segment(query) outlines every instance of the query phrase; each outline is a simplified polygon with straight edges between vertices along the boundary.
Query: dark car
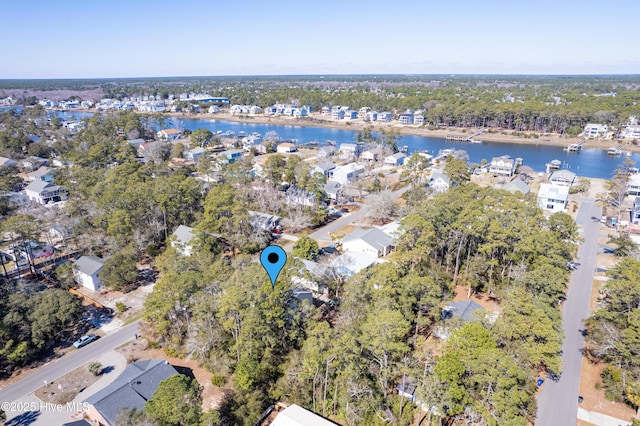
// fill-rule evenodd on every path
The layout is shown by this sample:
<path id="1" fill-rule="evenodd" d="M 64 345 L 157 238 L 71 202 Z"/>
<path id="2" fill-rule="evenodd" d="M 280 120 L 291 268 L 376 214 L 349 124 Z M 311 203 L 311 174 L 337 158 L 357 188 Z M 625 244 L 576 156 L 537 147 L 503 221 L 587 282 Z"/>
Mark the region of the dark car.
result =
<path id="1" fill-rule="evenodd" d="M 98 339 L 98 336 L 94 334 L 89 334 L 91 335 L 85 335 L 81 337 L 76 341 L 72 345 L 76 348 L 80 348 L 92 342 L 97 339 Z"/>

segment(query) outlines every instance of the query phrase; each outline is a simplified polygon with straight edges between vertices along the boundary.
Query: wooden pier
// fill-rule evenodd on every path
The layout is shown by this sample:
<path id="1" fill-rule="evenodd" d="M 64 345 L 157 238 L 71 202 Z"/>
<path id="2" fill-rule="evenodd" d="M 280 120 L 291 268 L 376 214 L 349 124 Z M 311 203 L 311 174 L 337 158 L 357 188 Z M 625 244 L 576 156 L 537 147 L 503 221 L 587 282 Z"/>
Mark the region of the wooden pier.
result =
<path id="1" fill-rule="evenodd" d="M 446 135 L 445 140 L 454 141 L 472 142 L 474 137 L 478 136 L 484 132 L 483 130 L 480 130 L 469 136 L 465 135 L 455 134 L 450 134 Z"/>
<path id="2" fill-rule="evenodd" d="M 621 156 L 622 154 L 622 149 L 623 144 L 622 143 L 617 146 L 619 147 L 612 147 L 608 149 L 607 154 L 609 156 Z"/>
<path id="3" fill-rule="evenodd" d="M 570 152 L 579 152 L 582 150 L 583 146 L 583 145 L 586 141 L 586 139 L 583 139 L 577 143 L 568 145 L 565 149 L 565 151 Z"/>

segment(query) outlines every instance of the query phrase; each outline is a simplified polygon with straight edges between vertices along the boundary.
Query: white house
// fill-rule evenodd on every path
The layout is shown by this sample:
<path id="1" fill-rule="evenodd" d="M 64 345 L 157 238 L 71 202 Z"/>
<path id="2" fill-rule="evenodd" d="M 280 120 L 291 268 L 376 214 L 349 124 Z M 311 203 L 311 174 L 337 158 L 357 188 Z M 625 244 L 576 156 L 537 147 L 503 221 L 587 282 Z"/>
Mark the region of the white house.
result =
<path id="1" fill-rule="evenodd" d="M 349 164 L 335 168 L 333 172 L 333 180 L 343 185 L 345 185 L 351 182 L 356 180 L 360 175 L 364 174 L 365 170 L 364 166 L 356 163 L 349 163 Z"/>
<path id="2" fill-rule="evenodd" d="M 373 149 L 362 152 L 360 156 L 360 160 L 372 162 L 377 161 L 381 158 L 383 152 L 381 148 L 373 148 Z"/>
<path id="3" fill-rule="evenodd" d="M 556 185 L 571 186 L 574 182 L 576 178 L 576 174 L 574 172 L 564 169 L 558 170 L 553 172 L 549 178 L 550 182 Z"/>
<path id="4" fill-rule="evenodd" d="M 336 166 L 333 162 L 323 161 L 316 165 L 312 171 L 312 173 L 319 173 L 326 177 L 327 178 L 331 178 L 333 174 L 333 172 L 336 168 Z"/>
<path id="5" fill-rule="evenodd" d="M 414 122 L 414 113 L 409 110 L 401 114 L 398 119 L 399 123 L 405 125 L 413 124 Z"/>
<path id="6" fill-rule="evenodd" d="M 585 138 L 601 138 L 606 137 L 608 131 L 608 127 L 609 126 L 595 123 L 588 123 L 584 129 L 583 134 Z"/>
<path id="7" fill-rule="evenodd" d="M 493 174 L 508 176 L 512 176 L 514 174 L 516 167 L 516 161 L 507 155 L 496 157 L 492 158 L 491 163 L 489 168 L 489 172 Z"/>
<path id="8" fill-rule="evenodd" d="M 158 139 L 164 141 L 172 141 L 177 139 L 181 137 L 182 133 L 180 130 L 176 129 L 164 129 L 157 132 Z"/>
<path id="9" fill-rule="evenodd" d="M 624 139 L 640 139 L 640 126 L 638 125 L 631 125 L 626 127 L 622 135 Z"/>
<path id="10" fill-rule="evenodd" d="M 342 184 L 336 181 L 328 180 L 324 186 L 324 190 L 330 200 L 337 201 L 342 195 Z"/>
<path id="11" fill-rule="evenodd" d="M 285 143 L 278 144 L 277 147 L 277 152 L 280 153 L 290 153 L 297 152 L 297 148 L 295 144 L 288 142 L 283 142 Z"/>
<path id="12" fill-rule="evenodd" d="M 388 255 L 394 248 L 394 239 L 383 231 L 377 228 L 373 228 L 368 230 L 362 229 L 357 229 L 343 238 L 342 247 L 344 251 L 349 252 L 365 253 L 377 257 L 382 257 Z"/>
<path id="13" fill-rule="evenodd" d="M 339 150 L 340 152 L 340 158 L 343 159 L 352 159 L 358 157 L 358 156 L 360 152 L 360 146 L 356 144 L 348 143 L 342 143 Z"/>
<path id="14" fill-rule="evenodd" d="M 93 291 L 98 291 L 102 285 L 98 275 L 105 263 L 104 259 L 94 256 L 81 256 L 74 264 L 74 275 L 77 282 L 86 288 Z"/>
<path id="15" fill-rule="evenodd" d="M 334 426 L 336 424 L 320 416 L 297 405 L 293 404 L 282 411 L 278 413 L 274 420 L 271 422 L 270 426 Z"/>
<path id="16" fill-rule="evenodd" d="M 384 161 L 385 166 L 386 165 L 393 166 L 398 166 L 403 165 L 406 160 L 406 154 L 400 152 L 386 157 Z"/>
<path id="17" fill-rule="evenodd" d="M 429 185 L 433 190 L 434 193 L 439 194 L 444 193 L 448 191 L 450 186 L 450 180 L 448 176 L 443 173 L 439 172 L 433 172 L 430 178 Z"/>
<path id="18" fill-rule="evenodd" d="M 65 189 L 62 187 L 46 181 L 40 180 L 36 180 L 29 184 L 24 191 L 29 200 L 36 202 L 43 205 L 52 202 L 57 202 L 68 199 Z"/>
<path id="19" fill-rule="evenodd" d="M 53 170 L 47 167 L 43 166 L 36 170 L 27 174 L 29 182 L 32 182 L 38 180 L 49 182 L 53 182 Z"/>
<path id="20" fill-rule="evenodd" d="M 334 259 L 330 264 L 330 266 L 336 274 L 346 277 L 349 277 L 380 262 L 380 259 L 373 255 L 361 252 L 346 252 Z"/>
<path id="21" fill-rule="evenodd" d="M 627 194 L 631 196 L 640 196 L 640 174 L 636 174 L 629 175 L 629 181 L 627 189 Z"/>
<path id="22" fill-rule="evenodd" d="M 319 284 L 325 274 L 326 266 L 310 260 L 302 259 L 298 259 L 302 263 L 302 267 L 299 271 L 299 274 L 291 277 L 291 282 L 296 285 L 310 290 L 317 294 L 328 294 L 328 289 L 325 285 Z"/>
<path id="23" fill-rule="evenodd" d="M 555 212 L 561 212 L 566 210 L 569 192 L 569 187 L 545 183 L 542 183 L 538 193 L 538 204 L 541 208 Z"/>

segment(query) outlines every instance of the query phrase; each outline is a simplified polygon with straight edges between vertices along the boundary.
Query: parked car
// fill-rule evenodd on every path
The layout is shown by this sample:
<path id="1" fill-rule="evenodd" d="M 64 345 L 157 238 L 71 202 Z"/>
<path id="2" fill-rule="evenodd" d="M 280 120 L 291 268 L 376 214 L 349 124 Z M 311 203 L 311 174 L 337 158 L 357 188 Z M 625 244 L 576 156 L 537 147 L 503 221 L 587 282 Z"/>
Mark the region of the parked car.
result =
<path id="1" fill-rule="evenodd" d="M 98 339 L 98 336 L 94 334 L 89 334 L 91 335 L 84 335 L 74 342 L 73 345 L 76 348 L 80 348 L 92 342 L 97 339 Z"/>

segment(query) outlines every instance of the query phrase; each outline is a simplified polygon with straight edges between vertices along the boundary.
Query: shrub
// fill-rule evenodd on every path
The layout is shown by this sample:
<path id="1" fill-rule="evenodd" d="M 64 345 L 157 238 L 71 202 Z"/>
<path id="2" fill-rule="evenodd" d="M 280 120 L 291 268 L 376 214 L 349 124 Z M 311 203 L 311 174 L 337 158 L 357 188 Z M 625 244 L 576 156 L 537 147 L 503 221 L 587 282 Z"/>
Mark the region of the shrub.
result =
<path id="1" fill-rule="evenodd" d="M 122 313 L 129 309 L 128 308 L 124 303 L 120 302 L 116 302 L 116 309 L 118 313 Z"/>
<path id="2" fill-rule="evenodd" d="M 211 381 L 214 386 L 221 387 L 225 384 L 226 380 L 225 376 L 221 375 L 213 375 Z"/>
<path id="3" fill-rule="evenodd" d="M 88 364 L 88 371 L 94 375 L 95 376 L 99 376 L 102 372 L 102 367 L 101 363 L 95 361 Z"/>

